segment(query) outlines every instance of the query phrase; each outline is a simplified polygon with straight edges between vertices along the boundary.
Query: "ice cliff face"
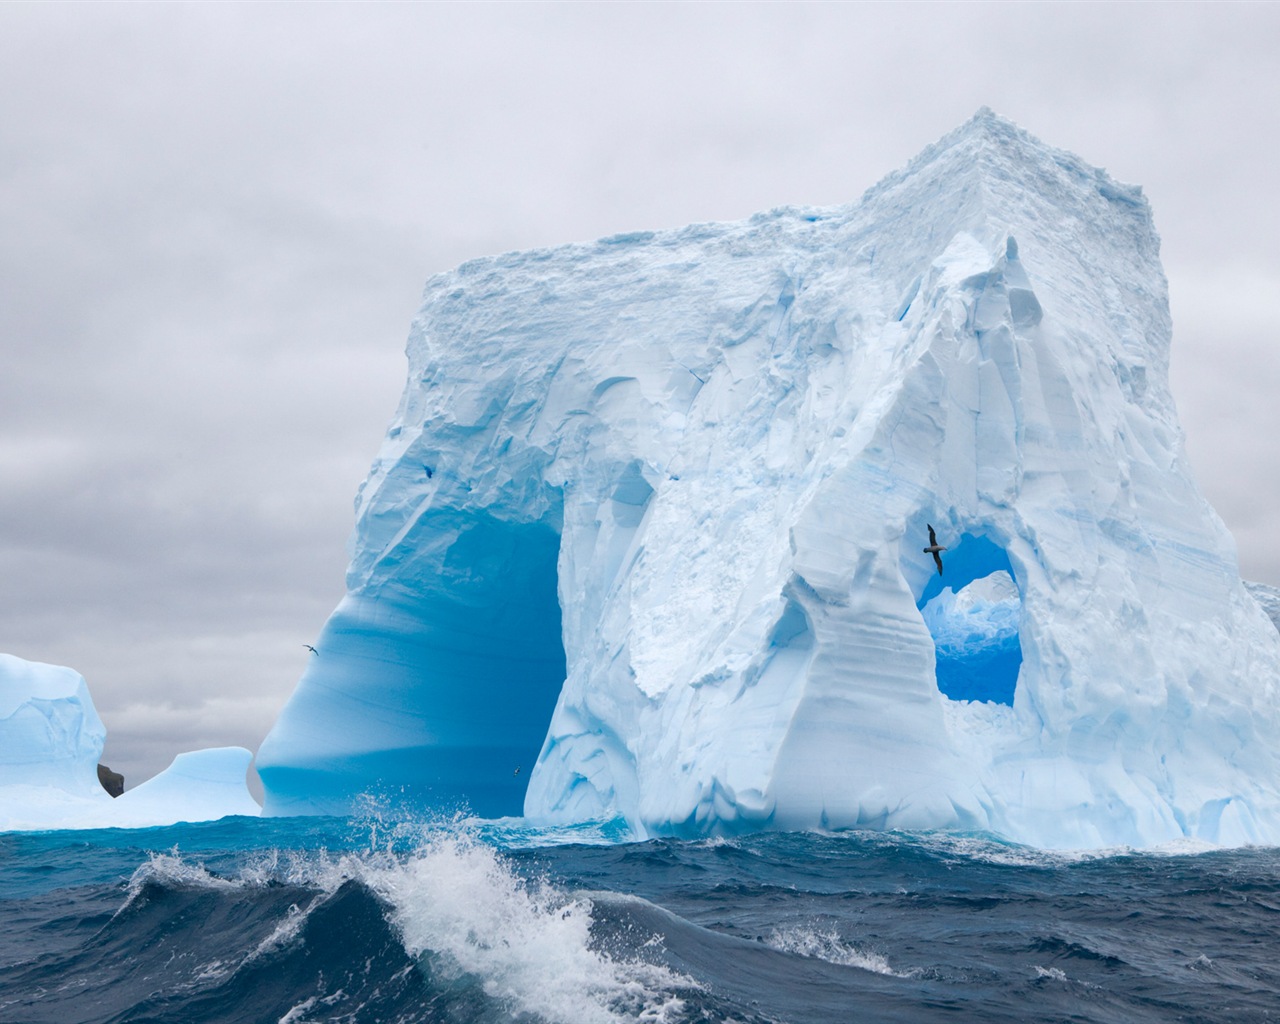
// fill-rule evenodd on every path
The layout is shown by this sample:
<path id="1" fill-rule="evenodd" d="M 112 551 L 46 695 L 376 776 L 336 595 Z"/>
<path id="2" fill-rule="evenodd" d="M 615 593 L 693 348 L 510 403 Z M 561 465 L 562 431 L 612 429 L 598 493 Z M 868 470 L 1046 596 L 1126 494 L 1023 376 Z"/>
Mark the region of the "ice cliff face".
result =
<path id="1" fill-rule="evenodd" d="M 1231 539 L 1192 481 L 1167 380 L 1170 316 L 1151 213 L 1141 194 L 985 110 L 846 208 L 776 210 L 740 223 L 701 225 L 474 261 L 430 281 L 408 345 L 409 375 L 403 401 L 360 497 L 348 587 L 301 682 L 257 758 L 270 812 L 347 811 L 367 793 L 552 822 L 623 816 L 640 835 L 815 827 L 985 828 L 1044 846 L 1147 844 L 1187 835 L 1221 842 L 1280 841 L 1280 772 L 1270 745 L 1279 725 L 1280 635 L 1240 583 Z M 927 553 L 928 524 L 947 548 L 941 577 Z"/>

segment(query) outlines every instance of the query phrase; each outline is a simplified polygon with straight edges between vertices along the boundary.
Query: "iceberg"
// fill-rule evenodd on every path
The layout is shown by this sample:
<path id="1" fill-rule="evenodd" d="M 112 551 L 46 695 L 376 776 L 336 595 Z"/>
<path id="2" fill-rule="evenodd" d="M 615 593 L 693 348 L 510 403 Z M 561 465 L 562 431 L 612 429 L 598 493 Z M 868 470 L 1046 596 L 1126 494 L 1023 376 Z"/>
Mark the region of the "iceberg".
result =
<path id="1" fill-rule="evenodd" d="M 53 827 L 66 818 L 110 812 L 112 800 L 98 780 L 97 768 L 107 733 L 94 706 L 84 677 L 70 668 L 29 661 L 0 652 L 0 830 Z"/>
<path id="2" fill-rule="evenodd" d="M 167 769 L 114 800 L 111 823 L 117 827 L 145 827 L 182 822 L 213 821 L 229 816 L 260 816 L 261 809 L 248 790 L 245 779 L 252 760 L 252 753 L 241 746 L 218 747 L 180 753 Z"/>
<path id="3" fill-rule="evenodd" d="M 98 767 L 107 734 L 83 677 L 73 669 L 30 661 L 0 652 L 0 831 L 74 828 L 145 827 L 185 821 L 214 820 L 232 814 L 257 816 L 261 811 L 245 784 L 252 753 L 240 746 L 181 753 L 167 770 L 113 800 L 99 780 Z"/>
<path id="4" fill-rule="evenodd" d="M 1232 539 L 1193 481 L 1167 377 L 1171 324 L 1157 233 L 1144 195 L 985 109 L 846 207 L 777 209 L 737 223 L 704 224 L 475 260 L 430 280 L 409 337 L 406 392 L 357 501 L 346 595 L 325 626 L 310 665 L 257 755 L 269 814 L 344 813 L 377 799 L 555 824 L 621 818 L 637 836 L 720 834 L 770 828 L 986 829 L 1038 847 L 1148 846 L 1189 836 L 1213 843 L 1280 842 L 1280 773 L 1272 739 L 1280 726 L 1280 635 L 1240 579 Z M 925 549 L 931 524 L 945 550 L 941 575 Z"/>

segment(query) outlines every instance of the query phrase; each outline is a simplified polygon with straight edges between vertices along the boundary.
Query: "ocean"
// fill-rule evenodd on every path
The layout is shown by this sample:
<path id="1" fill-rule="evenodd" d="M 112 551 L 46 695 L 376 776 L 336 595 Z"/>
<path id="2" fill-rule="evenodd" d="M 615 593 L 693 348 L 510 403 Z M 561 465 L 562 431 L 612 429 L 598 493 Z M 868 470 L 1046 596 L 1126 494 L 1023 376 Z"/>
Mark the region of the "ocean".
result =
<path id="1" fill-rule="evenodd" d="M 1053 854 L 1012 845 L 984 835 L 877 833 L 775 833 L 729 839 L 632 841 L 607 827 L 537 831 L 512 820 L 391 823 L 377 819 L 234 819 L 153 829 L 0 834 L 0 1021 L 5 1024 L 405 1022 L 594 1024 L 598 1022 L 1084 1022 L 1256 1022 L 1280 1020 L 1280 849 Z"/>

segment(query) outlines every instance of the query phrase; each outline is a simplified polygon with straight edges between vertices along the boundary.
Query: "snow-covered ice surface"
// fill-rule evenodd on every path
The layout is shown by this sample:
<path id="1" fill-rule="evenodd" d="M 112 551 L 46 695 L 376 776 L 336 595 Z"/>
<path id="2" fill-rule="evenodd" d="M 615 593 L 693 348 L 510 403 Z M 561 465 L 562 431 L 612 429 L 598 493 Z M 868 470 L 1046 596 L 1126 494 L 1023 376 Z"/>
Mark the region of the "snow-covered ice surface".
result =
<path id="1" fill-rule="evenodd" d="M 1044 847 L 1145 846 L 1187 837 L 1221 843 L 1280 842 L 1280 776 L 1272 742 L 1279 725 L 1280 635 L 1240 581 L 1231 538 L 1192 480 L 1167 379 L 1171 325 L 1156 232 L 1143 194 L 984 110 L 847 207 L 778 209 L 735 224 L 704 224 L 477 260 L 430 280 L 408 343 L 409 375 L 402 403 L 359 498 L 348 586 L 298 687 L 257 757 L 270 813 L 349 810 L 367 795 L 526 816 L 543 824 L 623 818 L 638 835 L 720 833 L 766 828 L 978 828 Z M 924 552 L 930 523 L 946 547 L 942 577 Z"/>
<path id="2" fill-rule="evenodd" d="M 113 800 L 98 781 L 97 769 L 107 734 L 82 675 L 69 668 L 39 663 L 0 653 L 0 831 L 25 829 L 138 827 L 217 819 L 229 815 L 257 815 L 261 811 L 247 789 L 246 776 L 252 754 L 239 746 L 181 753 L 166 771 Z"/>

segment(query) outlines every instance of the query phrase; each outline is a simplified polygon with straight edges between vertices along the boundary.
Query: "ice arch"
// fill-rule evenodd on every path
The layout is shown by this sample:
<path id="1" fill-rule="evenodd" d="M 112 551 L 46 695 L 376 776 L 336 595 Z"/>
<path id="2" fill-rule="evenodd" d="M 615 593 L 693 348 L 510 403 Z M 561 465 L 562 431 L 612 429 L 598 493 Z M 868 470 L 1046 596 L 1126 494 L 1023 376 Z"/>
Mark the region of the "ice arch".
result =
<path id="1" fill-rule="evenodd" d="M 916 603 L 935 643 L 935 677 L 939 689 L 948 699 L 984 701 L 1012 706 L 1022 659 L 1018 630 L 1021 614 L 1021 601 L 1013 569 L 1006 552 L 989 538 L 965 534 L 944 556 L 945 575 L 934 575 Z"/>

